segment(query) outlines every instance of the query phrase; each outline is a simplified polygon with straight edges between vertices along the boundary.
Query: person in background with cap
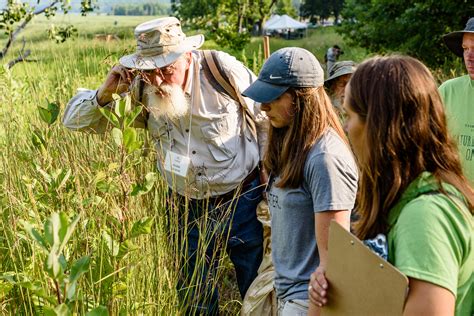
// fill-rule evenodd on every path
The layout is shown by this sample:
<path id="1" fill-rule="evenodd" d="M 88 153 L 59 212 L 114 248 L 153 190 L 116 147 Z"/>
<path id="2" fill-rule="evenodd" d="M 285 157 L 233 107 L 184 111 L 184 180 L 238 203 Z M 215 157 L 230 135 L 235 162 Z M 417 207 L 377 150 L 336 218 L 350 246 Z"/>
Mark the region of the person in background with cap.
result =
<path id="1" fill-rule="evenodd" d="M 326 79 L 324 84 L 327 89 L 329 95 L 331 99 L 332 104 L 336 112 L 341 120 L 342 121 L 344 117 L 344 113 L 342 107 L 344 96 L 345 87 L 356 68 L 355 62 L 351 61 L 342 61 L 340 62 L 336 62 L 333 66 L 329 71 L 328 78 Z"/>
<path id="2" fill-rule="evenodd" d="M 340 55 L 344 54 L 344 53 L 341 48 L 337 45 L 333 45 L 332 47 L 328 48 L 328 49 L 324 57 L 326 65 L 327 72 L 331 71 L 330 70 L 337 61 Z"/>
<path id="3" fill-rule="evenodd" d="M 228 78 L 240 101 L 236 101 L 223 92 L 216 89 L 215 80 L 204 65 L 202 51 L 196 50 L 204 43 L 203 35 L 186 37 L 182 31 L 179 20 L 173 17 L 165 17 L 140 24 L 136 27 L 137 53 L 121 57 L 119 65 L 114 66 L 99 89 L 80 92 L 69 101 L 63 119 L 63 124 L 70 129 L 102 131 L 107 124 L 100 112 L 99 107 L 112 107 L 112 94 L 131 93 L 134 100 L 143 104 L 150 115 L 143 118 L 142 126 L 146 126 L 155 143 L 158 157 L 157 166 L 161 174 L 165 177 L 173 197 L 177 197 L 180 212 L 188 216 L 180 216 L 180 231 L 186 233 L 187 242 L 181 269 L 185 274 L 180 294 L 188 296 L 182 299 L 190 305 L 187 314 L 218 315 L 218 296 L 215 276 L 219 251 L 225 249 L 234 265 L 239 289 L 242 299 L 255 277 L 262 258 L 262 227 L 256 216 L 256 208 L 262 197 L 263 186 L 260 179 L 258 166 L 261 159 L 267 127 L 266 117 L 255 102 L 240 95 L 255 79 L 255 75 L 234 57 L 222 52 L 216 52 L 215 57 Z M 242 103 L 246 105 L 257 128 L 257 140 L 244 123 Z M 219 242 L 216 231 L 222 231 L 221 239 L 228 236 L 228 242 Z M 208 244 L 205 253 L 198 253 L 203 241 Z M 205 266 L 197 267 L 196 259 L 204 262 Z M 193 274 L 199 278 L 190 285 Z M 210 258 L 216 258 L 212 263 Z"/>
<path id="4" fill-rule="evenodd" d="M 474 183 L 474 16 L 468 20 L 465 30 L 449 33 L 443 37 L 445 43 L 450 50 L 459 57 L 463 57 L 468 74 L 445 82 L 439 87 L 439 91 L 444 101 L 447 115 L 448 125 L 450 131 L 457 140 L 464 171 L 472 186 Z"/>
<path id="5" fill-rule="evenodd" d="M 272 245 L 272 257 L 275 269 L 275 284 L 278 300 L 278 314 L 283 316 L 298 315 L 306 315 L 309 306 L 308 293 L 308 285 L 311 273 L 317 268 L 324 270 L 326 265 L 329 222 L 334 219 L 349 230 L 350 215 L 356 196 L 358 176 L 357 167 L 339 120 L 324 89 L 324 74 L 320 64 L 312 53 L 302 48 L 290 47 L 275 51 L 264 64 L 257 80 L 242 94 L 261 103 L 261 109 L 266 112 L 271 125 L 269 129 L 268 144 L 264 157 L 264 165 L 270 176 L 267 191 L 267 197 L 271 215 Z"/>

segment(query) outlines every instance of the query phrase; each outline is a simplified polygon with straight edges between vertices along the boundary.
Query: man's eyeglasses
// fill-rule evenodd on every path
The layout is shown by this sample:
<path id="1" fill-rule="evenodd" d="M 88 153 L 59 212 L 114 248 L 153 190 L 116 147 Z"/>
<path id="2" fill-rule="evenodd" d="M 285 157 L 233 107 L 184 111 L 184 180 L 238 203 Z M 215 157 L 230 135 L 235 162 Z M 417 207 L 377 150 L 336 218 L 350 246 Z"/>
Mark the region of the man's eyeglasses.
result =
<path id="1" fill-rule="evenodd" d="M 173 74 L 176 69 L 176 65 L 179 60 L 179 59 L 173 63 L 167 66 L 159 68 L 159 72 L 163 75 L 167 75 L 168 76 Z"/>
<path id="2" fill-rule="evenodd" d="M 140 72 L 144 74 L 149 75 L 153 74 L 158 71 L 159 75 L 164 76 L 172 76 L 176 69 L 176 65 L 179 61 L 182 58 L 179 58 L 179 59 L 172 63 L 164 67 L 154 69 L 146 70 L 141 70 Z"/>

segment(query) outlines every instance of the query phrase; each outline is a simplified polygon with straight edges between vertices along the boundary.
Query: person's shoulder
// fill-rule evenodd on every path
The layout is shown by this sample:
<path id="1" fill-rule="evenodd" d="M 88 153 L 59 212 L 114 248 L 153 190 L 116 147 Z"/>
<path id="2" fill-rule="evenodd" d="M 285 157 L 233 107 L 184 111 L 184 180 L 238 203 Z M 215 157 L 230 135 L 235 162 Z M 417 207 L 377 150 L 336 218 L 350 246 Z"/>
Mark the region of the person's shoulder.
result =
<path id="1" fill-rule="evenodd" d="M 336 131 L 331 128 L 329 128 L 312 147 L 308 155 L 307 161 L 308 165 L 314 165 L 318 168 L 322 166 L 335 165 L 345 166 L 344 170 L 348 168 L 354 172 L 356 172 L 357 168 L 355 160 L 351 151 L 347 143 L 338 135 Z"/>
<path id="2" fill-rule="evenodd" d="M 350 153 L 350 149 L 348 145 L 334 129 L 328 128 L 322 135 L 314 145 L 311 151 L 317 153 L 322 153 L 337 154 L 341 153 L 345 155 L 345 154 Z"/>
<path id="3" fill-rule="evenodd" d="M 439 192 L 434 192 L 427 194 L 422 194 L 415 198 L 404 206 L 398 218 L 397 224 L 401 226 L 412 225 L 416 225 L 420 227 L 435 227 L 440 225 L 444 227 L 447 225 L 456 227 L 458 229 L 470 231 L 474 223 L 464 203 L 459 197 Z"/>
<path id="4" fill-rule="evenodd" d="M 451 79 L 450 79 L 442 83 L 439 88 L 440 91 L 448 91 L 461 85 L 463 85 L 467 83 L 469 83 L 470 79 L 469 75 L 466 75 L 458 77 Z"/>

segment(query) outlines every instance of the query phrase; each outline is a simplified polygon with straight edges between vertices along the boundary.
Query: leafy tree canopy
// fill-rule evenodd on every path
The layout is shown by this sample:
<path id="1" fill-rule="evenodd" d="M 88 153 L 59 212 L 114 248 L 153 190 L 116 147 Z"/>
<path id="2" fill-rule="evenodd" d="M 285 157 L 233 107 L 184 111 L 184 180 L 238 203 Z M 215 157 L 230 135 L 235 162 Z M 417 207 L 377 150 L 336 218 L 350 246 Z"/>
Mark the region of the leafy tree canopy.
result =
<path id="1" fill-rule="evenodd" d="M 342 9 L 344 4 L 344 0 L 306 0 L 301 3 L 301 15 L 304 17 L 309 18 L 312 23 L 317 22 L 317 17 L 322 19 L 326 19 L 331 16 L 334 16 L 336 21 L 338 20 Z"/>
<path id="2" fill-rule="evenodd" d="M 66 15 L 71 7 L 69 0 L 51 0 L 40 4 L 39 0 L 35 3 L 31 4 L 27 1 L 12 0 L 8 0 L 4 9 L 0 10 L 0 31 L 4 32 L 7 36 L 7 40 L 0 52 L 0 61 L 5 57 L 18 36 L 35 16 L 39 15 L 43 15 L 49 18 L 55 15 L 58 9 L 61 9 Z M 59 42 L 63 42 L 78 32 L 73 26 L 69 25 L 65 27 L 57 27 L 53 26 L 49 31 L 49 36 Z M 16 63 L 24 61 L 32 61 L 27 59 L 31 52 L 29 49 L 25 51 L 25 41 L 18 57 L 8 63 L 8 68 L 13 67 Z M 84 15 L 93 10 L 93 0 L 81 0 L 81 14 Z"/>
<path id="3" fill-rule="evenodd" d="M 467 0 L 409 0 L 405 1 L 387 0 L 347 0 L 342 14 L 344 18 L 339 31 L 350 43 L 364 47 L 374 52 L 381 53 L 393 51 L 411 55 L 420 59 L 431 66 L 437 66 L 445 63 L 447 59 L 456 58 L 443 44 L 442 35 L 452 31 L 464 29 L 466 22 L 470 16 L 474 16 L 474 2 Z"/>
<path id="4" fill-rule="evenodd" d="M 218 45 L 229 47 L 233 49 L 240 50 L 249 42 L 251 33 L 260 32 L 263 24 L 271 14 L 272 10 L 276 10 L 280 14 L 296 15 L 295 11 L 291 4 L 291 0 L 184 0 L 176 1 L 172 0 L 172 6 L 174 10 L 183 22 L 187 22 L 190 27 L 207 31 L 206 37 L 215 40 Z"/>

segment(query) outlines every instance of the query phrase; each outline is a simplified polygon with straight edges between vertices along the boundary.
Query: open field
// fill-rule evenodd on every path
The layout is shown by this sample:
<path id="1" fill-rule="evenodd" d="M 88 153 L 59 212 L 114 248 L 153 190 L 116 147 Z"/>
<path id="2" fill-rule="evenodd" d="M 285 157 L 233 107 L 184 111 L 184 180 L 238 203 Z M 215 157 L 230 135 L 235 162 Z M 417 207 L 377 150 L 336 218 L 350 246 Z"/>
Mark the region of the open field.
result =
<path id="1" fill-rule="evenodd" d="M 121 56 L 134 50 L 133 27 L 150 17 L 81 16 L 70 15 L 54 17 L 54 23 L 73 23 L 78 29 L 78 38 L 59 45 L 47 38 L 46 31 L 51 22 L 43 18 L 35 19 L 20 37 L 4 62 L 16 56 L 20 48 L 22 35 L 37 62 L 17 64 L 12 70 L 0 69 L 0 314 L 34 314 L 63 315 L 59 309 L 52 314 L 51 309 L 67 300 L 70 309 L 80 315 L 94 308 L 99 312 L 107 308 L 111 315 L 177 315 L 181 310 L 175 289 L 180 275 L 178 263 L 180 257 L 176 215 L 166 202 L 167 187 L 155 173 L 155 155 L 146 146 L 132 151 L 119 144 L 110 133 L 95 135 L 70 131 L 61 126 L 59 120 L 54 121 L 55 106 L 59 106 L 59 118 L 67 102 L 79 87 L 94 88 L 98 87 L 109 69 Z M 369 54 L 361 48 L 347 46 L 333 28 L 308 29 L 308 37 L 300 40 L 271 39 L 272 51 L 284 46 L 299 46 L 311 50 L 321 61 L 328 47 L 336 43 L 344 49 L 343 59 L 362 61 Z M 218 257 L 224 263 L 217 283 L 221 289 L 220 311 L 225 315 L 235 315 L 239 312 L 240 301 L 228 258 Z M 233 52 L 237 58 L 246 62 L 251 69 L 258 71 L 261 65 L 261 39 L 254 38 L 244 52 Z M 459 74 L 460 65 L 453 65 L 453 71 L 436 70 L 439 80 Z M 95 39 L 95 34 L 116 34 L 121 40 L 106 42 Z M 147 134 L 137 130 L 136 144 L 146 143 Z M 48 108 L 48 104 L 53 104 L 41 120 L 37 106 Z M 203 48 L 218 49 L 212 41 L 208 41 Z M 2 47 L 6 38 L 2 34 L 0 41 Z M 68 228 L 72 234 L 65 242 Z M 54 213 L 64 214 L 55 218 Z"/>

